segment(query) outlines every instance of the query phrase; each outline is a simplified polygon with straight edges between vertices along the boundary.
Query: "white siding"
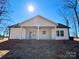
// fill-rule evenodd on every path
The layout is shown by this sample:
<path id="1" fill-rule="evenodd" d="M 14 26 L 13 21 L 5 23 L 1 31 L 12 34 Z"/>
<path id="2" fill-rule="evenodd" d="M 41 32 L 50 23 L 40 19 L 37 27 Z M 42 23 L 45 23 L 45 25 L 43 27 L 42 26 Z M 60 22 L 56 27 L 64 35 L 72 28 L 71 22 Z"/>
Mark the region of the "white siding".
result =
<path id="1" fill-rule="evenodd" d="M 64 40 L 67 39 L 65 40 L 69 39 L 68 34 L 68 29 L 64 28 L 40 28 L 39 31 L 39 39 L 46 39 L 59 40 Z M 10 39 L 30 39 L 29 36 L 29 32 L 32 32 L 32 36 L 31 39 L 37 39 L 38 38 L 37 34 L 38 36 L 37 32 L 37 28 L 33 29 L 35 28 L 11 28 L 10 31 Z M 63 30 L 64 32 L 64 36 L 63 37 L 59 36 L 58 37 L 56 31 L 58 30 Z M 43 34 L 43 31 L 46 31 L 46 34 Z"/>
<path id="2" fill-rule="evenodd" d="M 50 39 L 55 40 L 56 38 L 56 30 L 57 29 L 53 28 L 51 30 L 51 36 L 52 38 Z"/>
<path id="3" fill-rule="evenodd" d="M 51 32 L 50 28 L 43 28 L 39 30 L 39 39 L 51 39 Z M 46 31 L 45 35 L 44 33 L 43 35 L 43 31 Z"/>
<path id="4" fill-rule="evenodd" d="M 21 28 L 10 28 L 10 39 L 24 39 L 25 37 L 25 29 Z"/>
<path id="5" fill-rule="evenodd" d="M 20 26 L 39 26 L 37 25 L 42 26 L 55 26 L 57 25 L 44 19 L 40 17 L 36 17 L 34 18 L 33 18 L 20 24 Z"/>

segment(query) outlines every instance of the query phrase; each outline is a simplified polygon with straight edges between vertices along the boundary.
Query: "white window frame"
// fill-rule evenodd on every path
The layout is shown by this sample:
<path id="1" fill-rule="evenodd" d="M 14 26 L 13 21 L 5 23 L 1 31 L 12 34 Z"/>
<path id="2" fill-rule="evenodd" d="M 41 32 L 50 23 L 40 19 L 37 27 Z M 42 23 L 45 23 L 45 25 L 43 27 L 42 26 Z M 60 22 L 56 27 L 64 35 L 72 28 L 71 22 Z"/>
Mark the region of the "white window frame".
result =
<path id="1" fill-rule="evenodd" d="M 56 32 L 56 36 L 60 37 L 64 37 L 64 30 L 57 30 Z M 63 36 L 61 32 L 61 31 L 63 31 Z M 57 32 L 58 32 L 58 33 L 57 34 Z"/>

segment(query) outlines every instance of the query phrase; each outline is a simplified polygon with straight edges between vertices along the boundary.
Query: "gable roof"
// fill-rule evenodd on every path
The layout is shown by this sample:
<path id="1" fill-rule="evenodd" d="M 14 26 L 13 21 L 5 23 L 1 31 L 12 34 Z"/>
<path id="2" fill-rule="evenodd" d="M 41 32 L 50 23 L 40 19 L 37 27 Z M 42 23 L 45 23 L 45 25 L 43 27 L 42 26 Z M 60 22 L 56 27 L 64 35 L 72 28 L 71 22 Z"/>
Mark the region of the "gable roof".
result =
<path id="1" fill-rule="evenodd" d="M 9 28 L 19 28 L 21 24 L 22 24 L 31 20 L 37 17 L 39 17 L 46 20 L 47 21 L 56 25 L 57 25 L 57 28 L 70 28 L 68 26 L 58 23 L 52 22 L 54 21 L 49 20 L 46 18 L 39 15 L 36 16 L 31 18 L 20 23 L 9 26 Z"/>
<path id="2" fill-rule="evenodd" d="M 42 16 L 38 15 L 36 16 L 35 16 L 31 18 L 20 23 L 18 24 L 22 24 L 31 20 L 35 19 L 37 17 L 43 18 L 42 19 L 47 21 L 53 24 L 57 25 L 58 24 Z"/>

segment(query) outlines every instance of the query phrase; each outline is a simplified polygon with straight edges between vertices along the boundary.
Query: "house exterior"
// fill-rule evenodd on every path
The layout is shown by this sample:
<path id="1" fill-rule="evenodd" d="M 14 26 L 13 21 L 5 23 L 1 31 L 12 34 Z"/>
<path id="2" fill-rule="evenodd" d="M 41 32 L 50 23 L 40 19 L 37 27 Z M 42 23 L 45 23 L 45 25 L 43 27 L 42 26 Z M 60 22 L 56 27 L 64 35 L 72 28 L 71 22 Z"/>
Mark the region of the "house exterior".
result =
<path id="1" fill-rule="evenodd" d="M 36 16 L 31 18 L 30 19 L 25 21 L 21 23 L 15 24 L 16 25 L 9 26 L 9 31 L 10 29 L 9 34 L 9 39 L 24 39 L 29 40 L 33 39 L 40 40 L 68 40 L 69 39 L 68 30 L 70 28 L 62 24 L 56 23 L 45 18 L 45 17 L 40 16 Z"/>

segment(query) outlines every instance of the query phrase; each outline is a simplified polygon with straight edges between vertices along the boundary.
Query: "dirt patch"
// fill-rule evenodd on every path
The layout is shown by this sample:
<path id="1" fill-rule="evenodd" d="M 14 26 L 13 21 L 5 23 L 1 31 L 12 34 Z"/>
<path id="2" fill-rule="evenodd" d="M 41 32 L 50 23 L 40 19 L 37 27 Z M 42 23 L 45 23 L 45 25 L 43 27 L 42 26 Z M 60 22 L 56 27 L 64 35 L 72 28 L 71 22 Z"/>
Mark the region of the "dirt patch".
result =
<path id="1" fill-rule="evenodd" d="M 68 58 L 73 59 L 78 59 L 79 57 L 79 42 L 66 40 L 61 40 L 63 41 L 59 40 L 60 41 L 56 40 L 8 40 L 6 41 L 5 41 L 1 43 L 0 44 L 0 50 L 8 50 L 10 51 L 1 58 L 2 59 L 70 59 Z"/>

